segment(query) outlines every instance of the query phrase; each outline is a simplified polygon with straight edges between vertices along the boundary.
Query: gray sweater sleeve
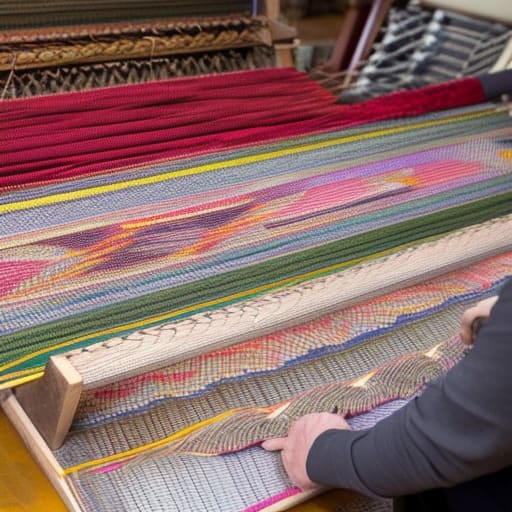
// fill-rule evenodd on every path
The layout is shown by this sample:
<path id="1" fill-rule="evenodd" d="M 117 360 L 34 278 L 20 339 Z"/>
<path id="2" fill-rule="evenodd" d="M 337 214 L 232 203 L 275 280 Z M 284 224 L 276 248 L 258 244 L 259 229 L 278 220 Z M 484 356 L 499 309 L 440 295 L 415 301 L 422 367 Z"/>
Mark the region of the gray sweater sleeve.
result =
<path id="1" fill-rule="evenodd" d="M 487 322 L 480 329 L 473 349 L 443 378 L 427 386 L 422 394 L 369 430 L 357 431 L 329 430 L 317 437 L 308 454 L 306 467 L 310 480 L 329 486 L 356 490 L 369 495 L 392 497 L 410 494 L 429 489 L 451 486 L 512 465 L 512 280 L 503 288 Z"/>

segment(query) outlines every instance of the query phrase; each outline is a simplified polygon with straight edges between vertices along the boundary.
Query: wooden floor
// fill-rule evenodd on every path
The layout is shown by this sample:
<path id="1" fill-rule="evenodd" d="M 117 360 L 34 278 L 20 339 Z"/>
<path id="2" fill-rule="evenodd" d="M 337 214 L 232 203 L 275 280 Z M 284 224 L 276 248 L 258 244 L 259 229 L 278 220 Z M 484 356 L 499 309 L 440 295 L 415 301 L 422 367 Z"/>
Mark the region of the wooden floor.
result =
<path id="1" fill-rule="evenodd" d="M 0 511 L 7 512 L 29 511 L 34 512 L 63 512 L 67 509 L 60 500 L 53 488 L 33 460 L 19 437 L 1 410 L 0 411 Z"/>

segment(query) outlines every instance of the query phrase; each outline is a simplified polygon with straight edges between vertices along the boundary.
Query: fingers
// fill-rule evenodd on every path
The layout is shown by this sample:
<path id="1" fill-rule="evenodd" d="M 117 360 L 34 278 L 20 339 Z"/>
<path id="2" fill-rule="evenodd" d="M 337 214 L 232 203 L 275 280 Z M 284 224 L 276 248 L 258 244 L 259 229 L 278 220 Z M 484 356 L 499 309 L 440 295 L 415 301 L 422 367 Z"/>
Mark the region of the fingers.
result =
<path id="1" fill-rule="evenodd" d="M 286 439 L 286 437 L 282 437 L 278 438 L 275 438 L 269 439 L 263 442 L 261 445 L 265 450 L 270 451 L 275 451 L 282 450 L 284 447 Z"/>
<path id="2" fill-rule="evenodd" d="M 482 322 L 489 318 L 492 309 L 498 298 L 497 296 L 493 296 L 479 302 L 465 311 L 461 319 L 461 325 L 460 334 L 462 342 L 467 345 L 473 345 L 476 336 L 476 333 Z"/>
<path id="3" fill-rule="evenodd" d="M 467 326 L 462 326 L 460 332 L 460 337 L 463 344 L 469 346 L 473 344 L 472 332 L 470 328 L 465 327 Z"/>
<path id="4" fill-rule="evenodd" d="M 477 307 L 472 307 L 465 311 L 463 315 L 462 314 L 460 333 L 461 341 L 466 345 L 472 345 L 474 342 L 475 328 L 474 330 L 475 322 L 480 319 L 478 316 L 479 312 Z"/>

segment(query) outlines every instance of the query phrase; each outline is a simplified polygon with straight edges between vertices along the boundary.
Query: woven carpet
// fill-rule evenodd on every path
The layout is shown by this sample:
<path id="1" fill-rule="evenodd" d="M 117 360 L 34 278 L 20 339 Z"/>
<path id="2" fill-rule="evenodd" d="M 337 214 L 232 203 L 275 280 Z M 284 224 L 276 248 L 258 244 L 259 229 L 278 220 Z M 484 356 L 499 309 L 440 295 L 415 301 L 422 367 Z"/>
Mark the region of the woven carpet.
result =
<path id="1" fill-rule="evenodd" d="M 0 172 L 2 229 L 0 236 L 0 274 L 1 325 L 0 379 L 4 385 L 38 375 L 49 355 L 216 308 L 348 268 L 507 214 L 511 212 L 510 117 L 487 103 L 456 110 L 441 110 L 482 101 L 483 94 L 478 80 L 472 79 L 376 99 L 353 107 L 333 105 L 335 97 L 293 70 L 265 70 L 197 78 L 3 102 L 0 114 L 3 156 Z"/>

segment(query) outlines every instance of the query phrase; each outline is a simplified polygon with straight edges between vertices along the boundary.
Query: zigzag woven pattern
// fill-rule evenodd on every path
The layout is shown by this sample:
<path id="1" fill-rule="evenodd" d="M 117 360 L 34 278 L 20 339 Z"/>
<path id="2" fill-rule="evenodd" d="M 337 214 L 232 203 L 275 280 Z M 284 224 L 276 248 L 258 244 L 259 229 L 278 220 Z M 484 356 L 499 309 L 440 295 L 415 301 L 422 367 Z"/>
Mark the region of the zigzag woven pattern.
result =
<path id="1" fill-rule="evenodd" d="M 49 34 L 45 37 L 37 32 L 9 32 L 0 36 L 0 70 L 41 68 L 71 64 L 120 60 L 176 54 L 192 54 L 197 52 L 262 45 L 271 46 L 271 35 L 266 21 L 262 18 L 236 17 L 229 17 L 225 19 L 208 19 L 200 21 L 174 20 L 160 20 L 153 23 L 125 24 L 115 24 L 109 31 L 107 27 L 103 29 L 93 26 L 53 29 L 54 40 Z M 73 36 L 74 31 L 79 34 Z"/>
<path id="2" fill-rule="evenodd" d="M 81 91 L 98 88 L 143 83 L 172 78 L 250 70 L 272 66 L 274 61 L 274 49 L 264 45 L 246 47 L 198 51 L 192 54 L 179 54 L 161 57 L 153 57 L 149 55 L 143 58 L 84 64 L 68 64 L 53 68 L 41 68 L 4 71 L 0 73 L 0 90 L 3 99 L 21 98 L 58 93 Z"/>

